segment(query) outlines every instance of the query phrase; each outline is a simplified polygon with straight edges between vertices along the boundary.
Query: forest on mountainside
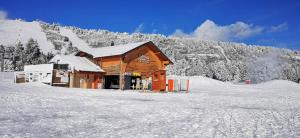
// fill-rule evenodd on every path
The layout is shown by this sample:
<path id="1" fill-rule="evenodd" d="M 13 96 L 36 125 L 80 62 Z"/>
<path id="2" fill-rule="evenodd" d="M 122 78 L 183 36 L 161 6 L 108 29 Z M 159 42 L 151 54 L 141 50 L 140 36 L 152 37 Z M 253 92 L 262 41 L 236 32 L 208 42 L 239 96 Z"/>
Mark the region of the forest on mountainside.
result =
<path id="1" fill-rule="evenodd" d="M 83 45 L 78 43 L 79 40 L 84 42 L 87 46 L 96 48 L 101 47 L 110 46 L 112 42 L 116 45 L 144 41 L 153 41 L 174 63 L 174 65 L 170 65 L 167 70 L 168 75 L 191 76 L 203 76 L 223 81 L 230 81 L 237 82 L 249 79 L 256 83 L 277 79 L 281 79 L 294 81 L 298 81 L 300 77 L 300 52 L 293 50 L 263 46 L 251 45 L 247 45 L 243 43 L 225 42 L 202 40 L 198 40 L 186 38 L 170 37 L 158 34 L 126 33 L 112 32 L 105 30 L 97 30 L 85 29 L 69 26 L 62 26 L 58 24 L 51 24 L 39 21 L 39 24 L 48 41 L 52 43 L 54 47 L 52 52 L 48 53 L 43 53 L 43 49 L 39 49 L 39 45 L 35 38 L 30 39 L 27 43 L 23 44 L 19 42 L 14 45 L 2 46 L 0 53 L 4 71 L 22 70 L 24 64 L 32 64 L 47 63 L 50 58 L 56 54 L 71 54 L 79 50 Z M 62 32 L 62 29 L 67 30 L 71 30 L 77 37 L 78 41 L 71 40 L 69 35 Z"/>

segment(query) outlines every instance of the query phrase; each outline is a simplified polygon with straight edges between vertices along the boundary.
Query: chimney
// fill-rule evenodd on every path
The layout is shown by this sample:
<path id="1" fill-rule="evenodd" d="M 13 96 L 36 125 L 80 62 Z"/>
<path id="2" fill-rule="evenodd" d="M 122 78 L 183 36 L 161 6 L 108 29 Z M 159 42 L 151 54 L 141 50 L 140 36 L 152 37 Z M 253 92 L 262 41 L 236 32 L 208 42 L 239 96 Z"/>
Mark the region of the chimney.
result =
<path id="1" fill-rule="evenodd" d="M 111 41 L 111 46 L 114 46 L 114 41 Z"/>

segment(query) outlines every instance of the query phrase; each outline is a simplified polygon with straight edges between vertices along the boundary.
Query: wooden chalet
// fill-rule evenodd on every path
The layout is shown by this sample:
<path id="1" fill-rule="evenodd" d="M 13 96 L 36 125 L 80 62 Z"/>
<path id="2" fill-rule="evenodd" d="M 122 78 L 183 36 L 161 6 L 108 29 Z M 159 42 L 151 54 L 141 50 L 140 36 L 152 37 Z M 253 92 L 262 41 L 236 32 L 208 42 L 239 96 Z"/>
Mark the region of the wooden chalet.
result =
<path id="1" fill-rule="evenodd" d="M 73 70 L 71 71 L 70 76 L 69 86 L 72 87 L 95 88 L 101 87 L 107 89 L 150 89 L 156 91 L 165 91 L 166 87 L 166 66 L 173 63 L 153 42 L 149 41 L 145 42 L 142 42 L 111 46 L 99 48 L 89 48 L 88 50 L 82 51 L 77 52 L 75 56 L 71 57 L 65 56 L 63 57 L 59 56 L 55 57 L 50 61 L 57 62 L 57 60 L 59 64 L 69 64 L 69 70 Z"/>

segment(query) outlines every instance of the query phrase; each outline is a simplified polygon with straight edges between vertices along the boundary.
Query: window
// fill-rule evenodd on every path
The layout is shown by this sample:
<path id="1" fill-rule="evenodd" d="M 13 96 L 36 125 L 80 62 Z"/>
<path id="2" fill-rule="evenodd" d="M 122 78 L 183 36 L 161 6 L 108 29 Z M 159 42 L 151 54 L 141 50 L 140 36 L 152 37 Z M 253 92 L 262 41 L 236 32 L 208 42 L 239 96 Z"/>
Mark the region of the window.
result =
<path id="1" fill-rule="evenodd" d="M 152 80 L 157 81 L 158 79 L 158 73 L 154 73 L 154 79 Z"/>
<path id="2" fill-rule="evenodd" d="M 59 69 L 64 70 L 68 70 L 68 64 L 54 64 L 54 69 L 58 69 L 61 70 Z"/>

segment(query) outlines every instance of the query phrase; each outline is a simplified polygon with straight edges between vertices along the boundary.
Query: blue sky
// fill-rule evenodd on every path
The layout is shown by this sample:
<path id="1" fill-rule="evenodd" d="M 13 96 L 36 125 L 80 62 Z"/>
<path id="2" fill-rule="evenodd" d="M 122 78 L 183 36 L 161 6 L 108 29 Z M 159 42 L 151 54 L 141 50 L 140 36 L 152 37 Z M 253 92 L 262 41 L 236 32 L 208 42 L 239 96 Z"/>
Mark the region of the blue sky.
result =
<path id="1" fill-rule="evenodd" d="M 66 1 L 58 0 L 0 0 L 0 10 L 6 13 L 9 19 L 21 18 L 27 21 L 31 21 L 37 19 L 52 23 L 52 22 L 59 23 L 63 25 L 70 25 L 90 29 L 105 29 L 117 32 L 126 32 L 159 33 L 169 36 L 171 35 L 181 37 L 193 37 L 199 39 L 206 39 L 228 41 L 243 42 L 249 44 L 269 45 L 300 50 L 300 1 L 294 0 L 222 0 L 184 0 L 180 1 L 172 0 L 111 0 L 70 0 Z"/>

